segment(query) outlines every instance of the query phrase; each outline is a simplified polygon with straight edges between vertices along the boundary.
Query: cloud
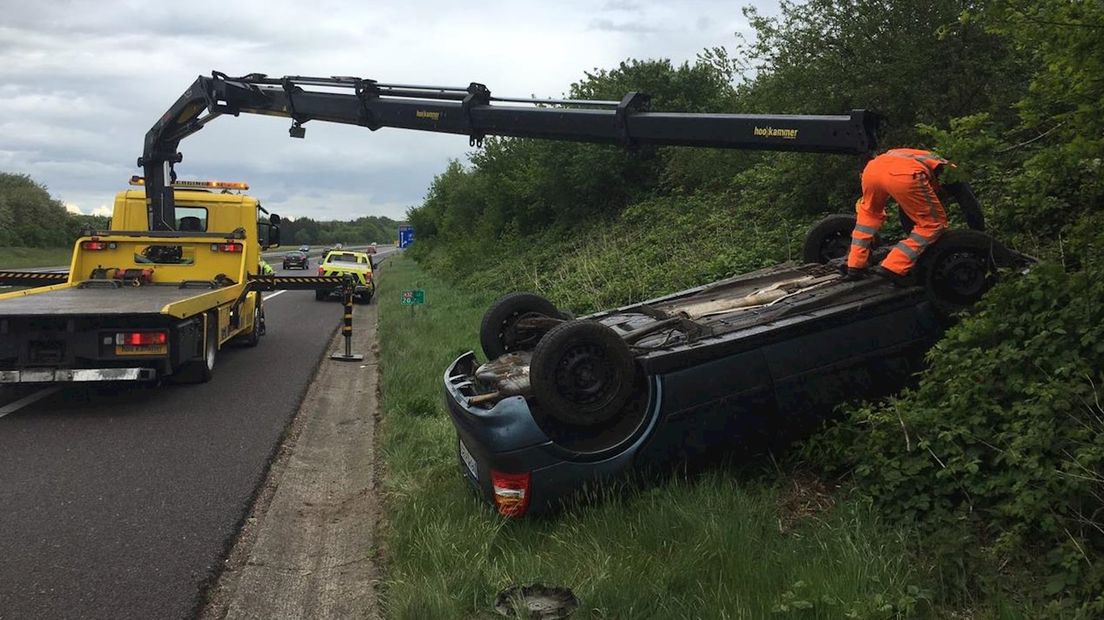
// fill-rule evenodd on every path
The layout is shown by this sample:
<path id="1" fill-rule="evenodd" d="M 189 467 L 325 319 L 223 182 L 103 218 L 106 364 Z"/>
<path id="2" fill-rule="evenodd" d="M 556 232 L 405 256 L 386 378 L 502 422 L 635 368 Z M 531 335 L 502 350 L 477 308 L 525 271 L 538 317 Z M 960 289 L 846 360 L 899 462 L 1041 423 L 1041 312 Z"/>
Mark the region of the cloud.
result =
<path id="1" fill-rule="evenodd" d="M 107 205 L 101 205 L 92 209 L 90 213 L 86 213 L 78 204 L 68 202 L 64 204 L 65 209 L 70 213 L 81 215 L 92 215 L 110 217 L 112 214 L 112 208 Z"/>
<path id="2" fill-rule="evenodd" d="M 73 205 L 109 205 L 136 169 L 146 131 L 197 76 L 216 69 L 234 76 L 258 71 L 274 75 L 356 75 L 390 82 L 453 85 L 477 81 L 487 84 L 496 95 L 558 97 L 593 67 L 612 67 L 628 57 L 691 60 L 703 48 L 732 42 L 732 33 L 747 26 L 733 4 L 716 0 L 688 0 L 679 3 L 610 0 L 598 11 L 586 0 L 523 4 L 494 0 L 476 6 L 439 0 L 362 4 L 319 0 L 309 3 L 261 0 L 155 5 L 78 0 L 49 3 L 20 3 L 4 0 L 0 34 L 0 170 L 26 173 L 50 188 L 55 197 Z M 400 218 L 409 206 L 420 203 L 434 175 L 471 150 L 465 137 L 385 129 L 375 132 L 355 127 L 309 122 L 306 141 L 287 138 L 288 120 L 243 115 L 219 119 L 180 145 L 185 159 L 177 168 L 182 177 L 247 180 L 261 201 L 291 214 L 344 218 L 374 213 Z M 759 7 L 769 15 L 776 0 Z"/>
<path id="3" fill-rule="evenodd" d="M 595 19 L 590 22 L 588 27 L 592 30 L 615 32 L 638 33 L 651 33 L 660 32 L 662 29 L 657 26 L 648 25 L 640 22 L 615 22 L 609 19 Z"/>

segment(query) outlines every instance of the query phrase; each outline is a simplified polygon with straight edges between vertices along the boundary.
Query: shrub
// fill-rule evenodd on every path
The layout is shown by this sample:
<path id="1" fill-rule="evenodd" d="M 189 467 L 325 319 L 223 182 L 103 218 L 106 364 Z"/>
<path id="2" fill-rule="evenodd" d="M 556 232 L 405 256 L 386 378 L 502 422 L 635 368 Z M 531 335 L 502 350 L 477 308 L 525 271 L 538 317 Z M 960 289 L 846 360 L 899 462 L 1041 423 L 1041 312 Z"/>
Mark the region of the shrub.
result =
<path id="1" fill-rule="evenodd" d="M 955 326 L 927 357 L 930 365 L 916 388 L 887 401 L 848 408 L 842 421 L 808 443 L 805 452 L 831 470 L 852 470 L 856 485 L 892 517 L 914 522 L 945 545 L 933 551 L 949 556 L 968 573 L 974 570 L 971 560 L 1013 562 L 1025 568 L 1044 566 L 1047 574 L 1042 593 L 1053 598 L 1056 606 L 1081 605 L 1083 613 L 1104 613 L 1104 568 L 1100 563 L 1104 537 L 1104 269 L 1093 267 L 1070 274 L 1053 263 L 992 289 L 974 315 Z"/>

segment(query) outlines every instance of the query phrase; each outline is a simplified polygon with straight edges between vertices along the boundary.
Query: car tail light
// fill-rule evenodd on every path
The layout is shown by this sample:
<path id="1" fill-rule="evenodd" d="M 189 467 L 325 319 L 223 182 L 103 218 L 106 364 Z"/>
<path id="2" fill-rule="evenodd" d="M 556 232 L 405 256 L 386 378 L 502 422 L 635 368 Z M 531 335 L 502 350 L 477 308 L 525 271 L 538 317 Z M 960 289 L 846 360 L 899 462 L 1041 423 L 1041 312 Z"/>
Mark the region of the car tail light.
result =
<path id="1" fill-rule="evenodd" d="M 84 241 L 80 244 L 82 249 L 88 251 L 100 251 L 110 249 L 115 249 L 116 245 L 114 242 L 106 242 L 98 240 L 92 240 L 88 241 Z"/>
<path id="2" fill-rule="evenodd" d="M 507 517 L 523 517 L 528 508 L 530 496 L 531 474 L 527 472 L 518 474 L 504 473 L 491 469 L 491 481 L 493 489 L 495 506 L 500 514 Z"/>
<path id="3" fill-rule="evenodd" d="M 122 332 L 116 333 L 115 343 L 118 345 L 141 346 L 145 346 L 162 345 L 167 344 L 167 333 L 163 331 L 146 331 L 144 332 Z"/>
<path id="4" fill-rule="evenodd" d="M 211 250 L 215 252 L 241 253 L 243 250 L 243 245 L 239 243 L 220 243 L 211 245 Z"/>

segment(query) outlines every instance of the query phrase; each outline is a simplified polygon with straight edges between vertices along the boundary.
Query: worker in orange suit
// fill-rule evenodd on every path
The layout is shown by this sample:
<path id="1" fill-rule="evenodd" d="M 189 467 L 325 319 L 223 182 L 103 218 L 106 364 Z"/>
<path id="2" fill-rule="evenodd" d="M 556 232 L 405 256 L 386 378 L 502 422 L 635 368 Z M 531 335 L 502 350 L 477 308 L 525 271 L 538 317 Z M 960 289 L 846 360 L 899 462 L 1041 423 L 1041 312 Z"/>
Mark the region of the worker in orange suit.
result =
<path id="1" fill-rule="evenodd" d="M 901 280 L 915 265 L 921 253 L 939 238 L 946 229 L 948 220 L 943 206 L 937 195 L 939 176 L 944 167 L 951 164 L 945 159 L 929 151 L 909 148 L 890 149 L 868 162 L 861 175 L 863 196 L 856 204 L 856 225 L 853 231 L 845 279 L 854 280 L 865 276 L 875 235 L 886 218 L 885 208 L 889 197 L 894 199 L 914 225 L 908 236 L 897 244 L 873 272 L 896 282 Z"/>

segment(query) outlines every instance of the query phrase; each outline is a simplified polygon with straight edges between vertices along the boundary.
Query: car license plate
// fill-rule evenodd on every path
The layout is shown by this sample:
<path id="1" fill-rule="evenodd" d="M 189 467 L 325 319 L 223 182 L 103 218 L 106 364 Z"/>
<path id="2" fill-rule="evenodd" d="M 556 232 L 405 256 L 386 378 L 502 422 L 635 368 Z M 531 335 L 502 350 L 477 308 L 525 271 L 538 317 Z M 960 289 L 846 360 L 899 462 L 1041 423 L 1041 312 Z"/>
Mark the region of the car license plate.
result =
<path id="1" fill-rule="evenodd" d="M 471 476 L 478 480 L 477 463 L 462 440 L 459 440 L 459 452 L 461 457 Z"/>
<path id="2" fill-rule="evenodd" d="M 116 345 L 115 350 L 115 354 L 120 356 L 125 355 L 163 355 L 167 354 L 167 345 Z"/>

